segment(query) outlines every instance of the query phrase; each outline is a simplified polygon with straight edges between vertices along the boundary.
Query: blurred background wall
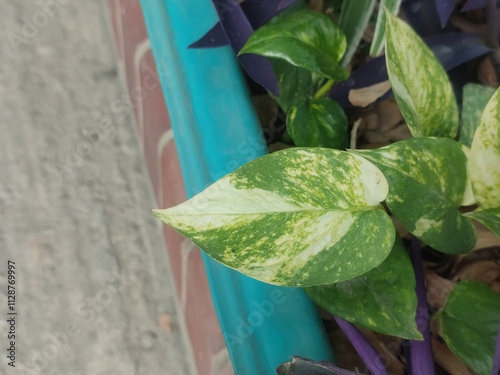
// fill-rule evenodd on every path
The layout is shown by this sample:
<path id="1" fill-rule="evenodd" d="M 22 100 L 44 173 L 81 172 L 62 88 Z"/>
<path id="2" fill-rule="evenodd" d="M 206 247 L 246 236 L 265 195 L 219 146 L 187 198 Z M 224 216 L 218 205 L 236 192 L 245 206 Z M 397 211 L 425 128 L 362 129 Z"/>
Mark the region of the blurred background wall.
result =
<path id="1" fill-rule="evenodd" d="M 0 348 L 7 349 L 7 260 L 16 261 L 16 374 L 192 374 L 192 359 L 182 318 L 178 311 L 160 222 L 151 215 L 150 209 L 157 207 L 137 137 L 128 91 L 121 76 L 107 2 L 98 0 L 0 0 L 0 296 Z M 0 363 L 0 374 L 14 373 L 3 354 Z"/>

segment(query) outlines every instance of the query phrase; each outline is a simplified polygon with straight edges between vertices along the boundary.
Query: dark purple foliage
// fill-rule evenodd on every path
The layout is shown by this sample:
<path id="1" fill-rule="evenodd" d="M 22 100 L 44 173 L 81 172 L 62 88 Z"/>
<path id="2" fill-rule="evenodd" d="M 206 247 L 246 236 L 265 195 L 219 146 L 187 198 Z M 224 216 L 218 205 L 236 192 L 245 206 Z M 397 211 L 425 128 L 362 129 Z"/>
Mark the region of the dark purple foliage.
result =
<path id="1" fill-rule="evenodd" d="M 213 28 L 205 34 L 202 38 L 195 42 L 191 44 L 188 48 L 200 49 L 203 48 L 212 48 L 224 46 L 228 45 L 229 41 L 220 22 L 217 22 Z"/>
<path id="2" fill-rule="evenodd" d="M 321 361 L 315 361 L 297 356 L 292 356 L 292 361 L 285 362 L 279 366 L 276 370 L 278 375 L 357 375 L 353 372 L 349 371 L 336 367 L 333 363 L 329 362 Z"/>
<path id="3" fill-rule="evenodd" d="M 486 7 L 487 3 L 487 0 L 468 0 L 461 9 L 461 12 L 466 12 L 479 9 Z"/>
<path id="4" fill-rule="evenodd" d="M 479 9 L 486 7 L 487 3 L 487 0 L 468 0 L 461 9 L 461 12 L 466 12 Z"/>
<path id="5" fill-rule="evenodd" d="M 380 354 L 375 349 L 367 340 L 361 332 L 351 323 L 341 318 L 335 317 L 336 322 L 348 338 L 357 352 L 360 356 L 370 372 L 371 375 L 388 375 L 388 374 L 381 360 Z"/>
<path id="6" fill-rule="evenodd" d="M 436 8 L 435 0 L 414 0 L 402 3 L 402 9 L 408 22 L 417 33 L 423 38 L 436 35 L 456 32 L 455 27 L 449 22 L 444 28 L 442 27 L 439 15 Z"/>
<path id="7" fill-rule="evenodd" d="M 435 4 L 439 17 L 441 25 L 444 28 L 456 4 L 456 0 L 435 0 Z"/>
<path id="8" fill-rule="evenodd" d="M 416 292 L 418 301 L 416 315 L 416 322 L 418 330 L 422 333 L 424 341 L 414 340 L 409 340 L 410 361 L 408 362 L 411 367 L 411 375 L 434 375 L 434 363 L 433 359 L 430 333 L 428 308 L 425 284 L 421 250 L 418 239 L 414 237 L 412 239 L 410 255 L 414 270 L 416 281 Z"/>
<path id="9" fill-rule="evenodd" d="M 255 30 L 272 18 L 291 5 L 292 5 L 298 0 L 245 0 L 240 6 L 253 29 Z M 189 48 L 210 48 L 223 46 L 229 44 L 229 41 L 226 36 L 220 22 L 219 22 L 200 39 L 189 46 Z M 230 8 L 227 7 L 223 9 L 229 10 Z M 219 3 L 223 3 L 220 0 Z"/>
<path id="10" fill-rule="evenodd" d="M 291 5 L 292 5 L 298 0 L 247 0 L 241 3 L 241 7 L 243 10 L 253 28 L 257 29 L 272 18 Z"/>
<path id="11" fill-rule="evenodd" d="M 482 44 L 482 35 L 474 33 L 454 33 L 425 38 L 424 40 L 431 49 L 446 70 L 450 70 L 466 62 L 491 51 L 491 49 Z M 357 89 L 370 86 L 379 83 L 388 79 L 385 60 L 385 56 L 381 56 L 372 60 L 358 69 L 353 71 L 349 79 L 341 83 L 333 88 L 330 93 L 330 98 L 337 101 L 341 105 L 345 107 L 353 107 L 348 98 L 350 89 Z M 376 102 L 389 98 L 393 93 L 390 91 L 376 101 Z"/>
<path id="12" fill-rule="evenodd" d="M 245 15 L 237 0 L 226 0 L 223 2 L 220 0 L 213 0 L 216 9 L 223 29 L 235 54 L 238 54 L 253 32 L 253 29 Z M 240 64 L 250 77 L 262 86 L 275 95 L 279 95 L 279 88 L 273 71 L 270 63 L 265 57 L 253 54 L 245 54 L 238 57 Z"/>

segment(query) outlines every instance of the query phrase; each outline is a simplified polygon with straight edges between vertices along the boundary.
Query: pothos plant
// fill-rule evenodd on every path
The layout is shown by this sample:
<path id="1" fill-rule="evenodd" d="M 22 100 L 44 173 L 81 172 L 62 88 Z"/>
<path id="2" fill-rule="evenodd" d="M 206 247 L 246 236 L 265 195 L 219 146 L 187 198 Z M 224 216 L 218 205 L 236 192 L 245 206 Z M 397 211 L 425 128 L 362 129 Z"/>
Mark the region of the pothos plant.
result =
<path id="1" fill-rule="evenodd" d="M 252 161 L 224 177 L 190 200 L 173 208 L 153 211 L 157 217 L 190 239 L 216 260 L 253 278 L 276 285 L 303 288 L 313 301 L 336 316 L 364 328 L 418 342 L 425 338 L 425 328 L 418 324 L 418 308 L 422 302 L 417 296 L 414 268 L 402 241 L 396 234 L 393 219 L 401 223 L 416 239 L 438 251 L 448 254 L 464 254 L 474 249 L 476 237 L 472 220 L 478 220 L 500 237 L 500 90 L 493 92 L 480 86 L 467 86 L 461 120 L 450 81 L 431 51 L 406 23 L 386 12 L 386 62 L 392 90 L 413 138 L 372 150 L 338 150 L 347 146 L 347 121 L 340 106 L 324 96 L 335 81 L 347 79 L 348 73 L 339 64 L 346 47 L 345 37 L 337 26 L 325 15 L 306 10 L 301 10 L 273 21 L 257 30 L 240 52 L 258 54 L 271 58 L 279 84 L 280 94 L 276 99 L 287 114 L 287 127 L 291 137 L 300 147 L 279 151 Z M 480 374 L 491 374 L 500 315 L 500 296 L 482 284 L 465 281 L 457 283 L 449 295 L 445 307 L 434 315 L 441 322 L 441 333 L 449 348 L 470 367 Z M 460 207 L 474 205 L 478 208 L 466 213 Z M 332 367 L 331 374 L 347 373 Z M 413 374 L 431 374 L 424 369 Z M 304 91 L 297 91 L 299 80 Z"/>

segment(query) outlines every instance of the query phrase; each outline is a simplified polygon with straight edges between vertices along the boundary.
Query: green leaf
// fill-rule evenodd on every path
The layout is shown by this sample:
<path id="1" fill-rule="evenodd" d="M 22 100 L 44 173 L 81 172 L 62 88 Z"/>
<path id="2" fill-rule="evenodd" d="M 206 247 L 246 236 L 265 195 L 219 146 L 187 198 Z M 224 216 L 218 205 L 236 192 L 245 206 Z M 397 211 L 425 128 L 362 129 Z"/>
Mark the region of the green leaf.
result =
<path id="1" fill-rule="evenodd" d="M 446 303 L 439 317 L 441 318 L 441 333 L 448 347 L 462 360 L 481 375 L 489 375 L 492 369 L 496 337 L 499 328 L 500 316 L 500 297 L 488 287 L 482 284 L 469 281 L 463 281 L 456 284 L 448 296 Z"/>
<path id="2" fill-rule="evenodd" d="M 336 102 L 328 98 L 319 98 L 307 103 L 292 107 L 289 112 L 287 118 L 287 128 L 290 135 L 294 142 L 297 146 L 322 147 L 327 147 L 339 149 L 345 149 L 348 145 L 347 135 L 348 125 L 347 118 L 341 106 Z"/>
<path id="3" fill-rule="evenodd" d="M 386 27 L 386 61 L 389 77 L 396 100 L 404 118 L 413 136 L 418 137 L 433 136 L 454 138 L 457 134 L 459 120 L 457 105 L 451 84 L 446 73 L 431 51 L 414 31 L 408 25 L 386 11 L 387 22 Z"/>
<path id="4" fill-rule="evenodd" d="M 341 10 L 339 18 L 339 27 L 341 28 L 345 35 L 347 43 L 347 49 L 341 61 L 341 66 L 347 66 L 351 61 L 357 49 L 365 31 L 373 11 L 376 0 L 358 0 L 356 1 L 344 1 Z"/>
<path id="5" fill-rule="evenodd" d="M 482 223 L 496 235 L 500 238 L 500 208 L 494 208 L 492 209 L 488 209 L 484 210 L 480 209 L 464 214 L 464 216 L 470 217 Z"/>
<path id="6" fill-rule="evenodd" d="M 415 292 L 415 279 L 411 261 L 403 246 L 402 241 L 398 239 L 387 259 L 372 270 L 362 275 L 350 280 L 327 286 L 318 286 L 304 289 L 310 298 L 321 307 L 333 314 L 365 328 L 386 334 L 411 339 L 422 339 L 422 334 L 418 331 L 415 321 L 415 316 L 417 305 L 417 298 Z"/>
<path id="7" fill-rule="evenodd" d="M 380 2 L 375 30 L 371 45 L 370 51 L 370 55 L 374 57 L 379 55 L 381 53 L 384 46 L 385 39 L 386 17 L 384 7 L 392 14 L 396 16 L 399 11 L 401 4 L 402 0 L 381 0 Z"/>
<path id="8" fill-rule="evenodd" d="M 268 283 L 289 286 L 308 286 L 330 284 L 359 276 L 380 264 L 388 255 L 393 245 L 395 233 L 392 222 L 379 203 L 385 199 L 388 188 L 385 178 L 375 166 L 360 157 L 336 150 L 317 148 L 294 148 L 280 151 L 254 160 L 218 181 L 196 196 L 179 206 L 154 212 L 157 217 L 196 243 L 210 256 L 216 260 L 247 275 Z"/>
<path id="9" fill-rule="evenodd" d="M 279 87 L 280 96 L 276 97 L 271 94 L 280 107 L 287 113 L 292 106 L 304 103 L 314 96 L 315 93 L 321 88 L 324 78 L 319 75 L 293 65 L 284 60 L 274 59 L 270 59 Z"/>
<path id="10" fill-rule="evenodd" d="M 467 172 L 466 188 L 465 189 L 463 200 L 461 204 L 461 206 L 470 206 L 475 204 L 476 202 L 473 192 L 472 185 L 472 183 L 468 174 Z M 465 155 L 467 160 L 468 161 L 470 154 L 470 148 L 462 144 L 461 143 L 461 148 Z"/>
<path id="11" fill-rule="evenodd" d="M 485 209 L 500 207 L 500 89 L 498 89 L 488 103 L 482 115 L 473 139 L 467 168 L 472 184 L 475 198 L 479 206 Z"/>
<path id="12" fill-rule="evenodd" d="M 471 222 L 462 216 L 458 209 L 462 203 L 466 186 L 466 158 L 459 143 L 446 138 L 414 138 L 401 141 L 385 147 L 374 150 L 364 150 L 352 151 L 375 164 L 385 175 L 389 183 L 389 192 L 386 202 L 393 215 L 414 235 L 433 248 L 442 252 L 452 254 L 464 253 L 472 249 L 475 244 L 475 232 Z"/>
<path id="13" fill-rule="evenodd" d="M 299 10 L 273 23 L 262 26 L 253 33 L 239 54 L 252 53 L 287 61 L 291 64 L 308 70 L 328 78 L 341 81 L 347 79 L 349 74 L 345 69 L 339 66 L 338 62 L 344 53 L 346 46 L 345 38 L 342 32 L 327 15 L 308 10 Z"/>
<path id="14" fill-rule="evenodd" d="M 491 87 L 469 83 L 464 86 L 463 91 L 462 115 L 461 117 L 459 138 L 460 142 L 470 148 L 472 143 L 473 137 L 480 120 L 482 114 L 488 102 L 496 90 Z"/>

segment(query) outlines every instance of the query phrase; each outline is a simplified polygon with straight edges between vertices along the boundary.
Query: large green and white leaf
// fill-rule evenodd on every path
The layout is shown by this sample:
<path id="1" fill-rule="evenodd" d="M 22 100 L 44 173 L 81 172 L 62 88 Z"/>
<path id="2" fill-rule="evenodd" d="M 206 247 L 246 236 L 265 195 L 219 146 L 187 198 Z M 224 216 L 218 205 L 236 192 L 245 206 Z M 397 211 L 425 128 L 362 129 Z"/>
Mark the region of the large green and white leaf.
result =
<path id="1" fill-rule="evenodd" d="M 484 209 L 500 207 L 500 88 L 495 93 L 491 98 L 483 112 L 472 142 L 468 165 L 468 171 L 472 184 L 475 197 L 479 205 Z"/>
<path id="2" fill-rule="evenodd" d="M 316 92 L 320 89 L 325 79 L 317 74 L 293 65 L 284 60 L 276 59 L 270 59 L 279 87 L 279 98 L 271 94 L 275 100 L 284 111 L 288 113 L 290 107 L 304 103 L 308 100 L 313 97 Z"/>
<path id="3" fill-rule="evenodd" d="M 300 10 L 269 24 L 262 26 L 253 33 L 239 54 L 251 53 L 284 60 L 293 65 L 309 70 L 327 78 L 340 81 L 348 78 L 349 73 L 338 64 L 346 48 L 346 41 L 343 33 L 333 22 L 329 17 L 323 14 L 309 10 Z"/>
<path id="4" fill-rule="evenodd" d="M 461 205 L 463 206 L 467 206 L 474 205 L 476 202 L 473 192 L 472 185 L 472 183 L 468 174 L 467 172 L 466 190 L 465 188 L 465 190 L 463 200 Z M 465 155 L 467 160 L 469 159 L 470 155 L 470 148 L 463 144 L 462 143 L 461 148 Z"/>
<path id="5" fill-rule="evenodd" d="M 445 138 L 414 138 L 400 141 L 388 146 L 374 150 L 363 150 L 353 151 L 375 164 L 385 175 L 389 183 L 389 192 L 386 202 L 393 215 L 414 235 L 430 246 L 442 252 L 453 254 L 464 253 L 472 249 L 476 241 L 474 229 L 471 222 L 462 216 L 458 209 L 463 201 L 466 184 L 466 158 L 458 142 Z"/>
<path id="6" fill-rule="evenodd" d="M 365 31 L 373 11 L 376 1 L 374 0 L 359 0 L 355 1 L 344 1 L 342 5 L 341 12 L 339 16 L 339 26 L 346 36 L 347 46 L 345 54 L 341 61 L 341 66 L 347 66 L 351 61 L 357 49 Z"/>
<path id="7" fill-rule="evenodd" d="M 417 299 L 415 291 L 415 278 L 411 261 L 403 246 L 402 241 L 398 239 L 386 260 L 370 271 L 353 279 L 327 286 L 317 286 L 304 289 L 310 298 L 317 304 L 331 313 L 362 327 L 386 334 L 411 339 L 422 339 L 422 334 L 418 331 L 415 321 L 415 316 L 417 305 Z"/>
<path id="8" fill-rule="evenodd" d="M 491 374 L 495 349 L 495 343 L 500 321 L 500 297 L 488 287 L 483 284 L 470 281 L 463 281 L 456 284 L 449 295 L 443 309 L 439 314 L 441 321 L 441 333 L 448 347 L 462 360 L 481 375 L 487 375 Z"/>
<path id="9" fill-rule="evenodd" d="M 319 98 L 303 104 L 291 107 L 287 117 L 287 127 L 289 135 L 297 146 L 312 147 L 326 147 L 340 149 L 345 149 L 348 145 L 347 135 L 348 125 L 347 118 L 341 106 L 336 102 L 328 98 Z"/>
<path id="10" fill-rule="evenodd" d="M 401 4 L 402 0 L 381 0 L 379 6 L 377 21 L 371 45 L 370 50 L 370 55 L 374 57 L 379 55 L 381 53 L 384 46 L 385 38 L 386 21 L 385 8 L 393 15 L 397 15 L 399 11 Z"/>
<path id="11" fill-rule="evenodd" d="M 358 276 L 376 267 L 387 257 L 393 245 L 395 233 L 391 220 L 379 204 L 387 196 L 388 186 L 383 174 L 372 164 L 360 157 L 336 150 L 317 148 L 293 148 L 266 155 L 247 164 L 213 184 L 204 191 L 183 204 L 164 210 L 154 210 L 156 216 L 179 232 L 192 240 L 214 259 L 249 276 L 273 284 L 289 286 L 308 286 L 330 284 Z"/>
<path id="12" fill-rule="evenodd" d="M 417 34 L 405 23 L 386 11 L 386 61 L 389 77 L 396 100 L 410 131 L 414 137 L 422 137 L 431 136 L 455 138 L 458 130 L 459 119 L 457 105 L 451 84 L 445 71 L 431 51 Z"/>
<path id="13" fill-rule="evenodd" d="M 490 209 L 485 210 L 481 209 L 477 209 L 471 212 L 464 214 L 465 216 L 470 217 L 482 223 L 489 229 L 499 237 L 500 237 L 500 208 L 494 208 Z"/>
<path id="14" fill-rule="evenodd" d="M 477 84 L 469 83 L 464 86 L 463 91 L 462 114 L 460 124 L 459 140 L 463 144 L 470 148 L 471 146 L 474 135 L 479 123 L 482 114 L 487 104 L 495 92 L 495 88 Z"/>

